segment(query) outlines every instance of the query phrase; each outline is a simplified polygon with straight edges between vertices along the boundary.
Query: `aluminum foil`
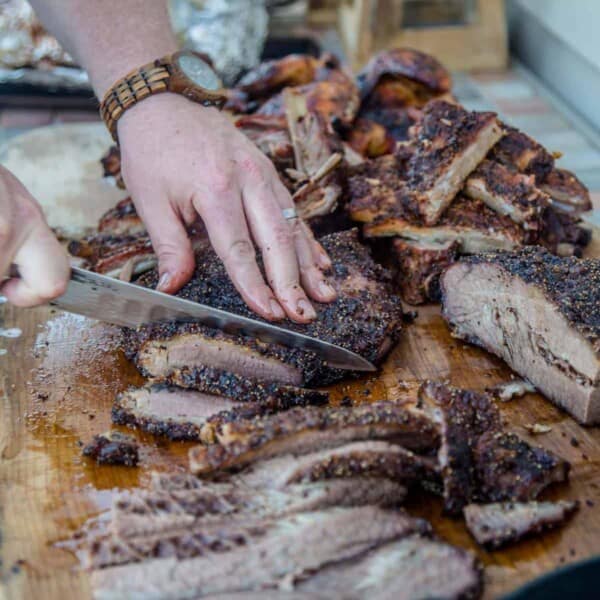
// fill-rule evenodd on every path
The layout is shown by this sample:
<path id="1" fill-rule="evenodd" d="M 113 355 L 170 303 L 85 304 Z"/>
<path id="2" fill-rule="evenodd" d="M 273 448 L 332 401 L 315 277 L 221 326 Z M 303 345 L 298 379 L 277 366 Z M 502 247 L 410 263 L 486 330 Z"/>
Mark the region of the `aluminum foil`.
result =
<path id="1" fill-rule="evenodd" d="M 242 72 L 259 64 L 262 51 L 268 32 L 268 15 L 266 7 L 266 0 L 171 0 L 171 14 L 174 28 L 185 47 L 204 53 L 211 57 L 215 68 L 226 85 L 233 85 Z"/>

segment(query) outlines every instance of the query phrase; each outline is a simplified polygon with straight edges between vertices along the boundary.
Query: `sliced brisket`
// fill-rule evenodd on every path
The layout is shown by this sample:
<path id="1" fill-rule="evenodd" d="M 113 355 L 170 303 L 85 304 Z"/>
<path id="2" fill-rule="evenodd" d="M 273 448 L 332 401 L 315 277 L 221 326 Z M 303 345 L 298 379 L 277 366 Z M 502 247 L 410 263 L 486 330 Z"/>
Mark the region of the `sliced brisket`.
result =
<path id="1" fill-rule="evenodd" d="M 595 259 L 559 258 L 540 248 L 525 248 L 516 253 L 491 253 L 465 259 L 451 266 L 442 277 L 443 313 L 456 336 L 481 346 L 503 358 L 512 368 L 529 381 L 541 392 L 569 412 L 583 424 L 600 423 L 600 261 Z"/>
<path id="2" fill-rule="evenodd" d="M 373 507 L 362 507 L 303 513 L 277 521 L 255 540 L 251 553 L 245 545 L 220 554 L 212 553 L 184 560 L 170 557 L 99 570 L 92 572 L 92 584 L 96 599 L 114 598 L 179 599 L 277 586 L 278 582 L 285 578 L 299 578 L 335 562 L 353 559 L 386 542 L 405 537 L 413 532 L 428 531 L 425 523 L 397 512 L 386 511 Z"/>
<path id="3" fill-rule="evenodd" d="M 305 454 L 342 445 L 353 441 L 370 440 L 389 440 L 414 450 L 430 450 L 436 447 L 437 437 L 434 426 L 427 419 L 411 414 L 394 403 L 380 402 L 357 407 L 299 408 L 253 420 L 226 423 L 215 431 L 218 443 L 208 446 L 200 446 L 190 450 L 190 470 L 197 475 L 209 475 L 220 471 L 240 468 L 253 462 L 286 454 Z"/>
<path id="4" fill-rule="evenodd" d="M 511 542 L 516 541 L 530 534 L 535 534 L 547 529 L 561 525 L 576 511 L 578 506 L 576 502 L 566 501 L 554 502 L 498 503 L 484 505 L 470 504 L 463 509 L 467 527 L 477 542 L 481 545 L 491 548 L 496 548 Z"/>

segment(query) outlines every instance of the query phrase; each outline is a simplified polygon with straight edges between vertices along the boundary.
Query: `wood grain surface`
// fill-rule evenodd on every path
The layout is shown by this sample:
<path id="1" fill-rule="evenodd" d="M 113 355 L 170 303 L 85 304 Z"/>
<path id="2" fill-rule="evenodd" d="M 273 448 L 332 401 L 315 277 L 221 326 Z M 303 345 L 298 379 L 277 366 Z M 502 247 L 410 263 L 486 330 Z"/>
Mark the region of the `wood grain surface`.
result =
<path id="1" fill-rule="evenodd" d="M 5 304 L 0 305 L 0 331 L 16 336 L 15 328 L 21 331 L 19 337 L 0 337 L 0 582 L 0 596 L 13 599 L 81 600 L 91 596 L 87 574 L 78 569 L 78 559 L 60 543 L 70 538 L 88 519 L 106 511 L 116 490 L 146 485 L 151 471 L 185 469 L 188 444 L 172 444 L 150 436 L 136 434 L 143 444 L 140 468 L 99 466 L 81 456 L 81 444 L 110 427 L 110 409 L 115 394 L 129 385 L 142 383 L 141 377 L 119 351 L 119 329 L 47 308 L 20 310 Z M 487 552 L 476 547 L 461 521 L 442 517 L 440 500 L 426 495 L 409 499 L 409 511 L 429 519 L 440 536 L 449 541 L 477 552 L 485 566 L 486 598 L 496 598 L 526 582 L 561 565 L 600 553 L 600 428 L 583 428 L 536 393 L 500 405 L 503 414 L 510 427 L 534 444 L 540 444 L 568 459 L 573 465 L 570 484 L 551 489 L 544 497 L 578 499 L 582 509 L 566 527 L 501 551 Z M 511 372 L 500 360 L 452 338 L 436 307 L 420 308 L 417 321 L 407 329 L 379 375 L 332 387 L 334 402 L 346 396 L 367 401 L 392 397 L 399 380 L 437 379 L 479 390 L 511 378 Z M 549 424 L 551 432 L 531 437 L 524 426 L 534 423 Z"/>

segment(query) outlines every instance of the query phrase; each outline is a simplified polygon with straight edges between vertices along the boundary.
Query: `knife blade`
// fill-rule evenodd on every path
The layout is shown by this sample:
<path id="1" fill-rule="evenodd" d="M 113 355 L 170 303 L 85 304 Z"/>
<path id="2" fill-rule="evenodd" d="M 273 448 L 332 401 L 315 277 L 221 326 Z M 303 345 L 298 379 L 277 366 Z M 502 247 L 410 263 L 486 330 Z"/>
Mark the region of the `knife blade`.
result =
<path id="1" fill-rule="evenodd" d="M 268 343 L 276 343 L 313 352 L 326 362 L 328 366 L 346 370 L 375 371 L 376 367 L 362 357 L 342 347 L 271 324 L 249 318 L 98 274 L 76 267 L 72 267 L 71 278 L 65 294 L 49 303 L 63 310 L 117 325 L 135 328 L 146 324 L 163 321 L 197 321 L 209 327 L 218 329 L 230 334 L 244 334 Z"/>

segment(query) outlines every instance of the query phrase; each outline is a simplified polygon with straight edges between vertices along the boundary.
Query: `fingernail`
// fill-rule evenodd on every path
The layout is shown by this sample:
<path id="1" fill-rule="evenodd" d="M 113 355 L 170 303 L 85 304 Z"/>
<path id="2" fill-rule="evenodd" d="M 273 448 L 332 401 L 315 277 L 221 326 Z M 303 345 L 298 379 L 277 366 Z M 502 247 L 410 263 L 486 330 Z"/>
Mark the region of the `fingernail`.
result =
<path id="1" fill-rule="evenodd" d="M 319 284 L 319 290 L 322 295 L 330 297 L 332 296 L 336 296 L 336 294 L 335 290 L 329 283 L 325 281 L 321 281 Z"/>
<path id="2" fill-rule="evenodd" d="M 273 298 L 270 300 L 270 304 L 271 312 L 276 319 L 282 319 L 286 316 L 282 308 L 278 302 Z"/>
<path id="3" fill-rule="evenodd" d="M 300 299 L 297 304 L 297 311 L 296 309 L 297 314 L 308 319 L 312 319 L 316 318 L 316 313 L 312 305 L 308 301 L 304 299 Z"/>
<path id="4" fill-rule="evenodd" d="M 164 289 L 168 288 L 171 278 L 171 277 L 170 273 L 166 272 L 161 275 L 161 276 L 158 283 L 157 288 L 159 291 L 163 291 Z"/>

